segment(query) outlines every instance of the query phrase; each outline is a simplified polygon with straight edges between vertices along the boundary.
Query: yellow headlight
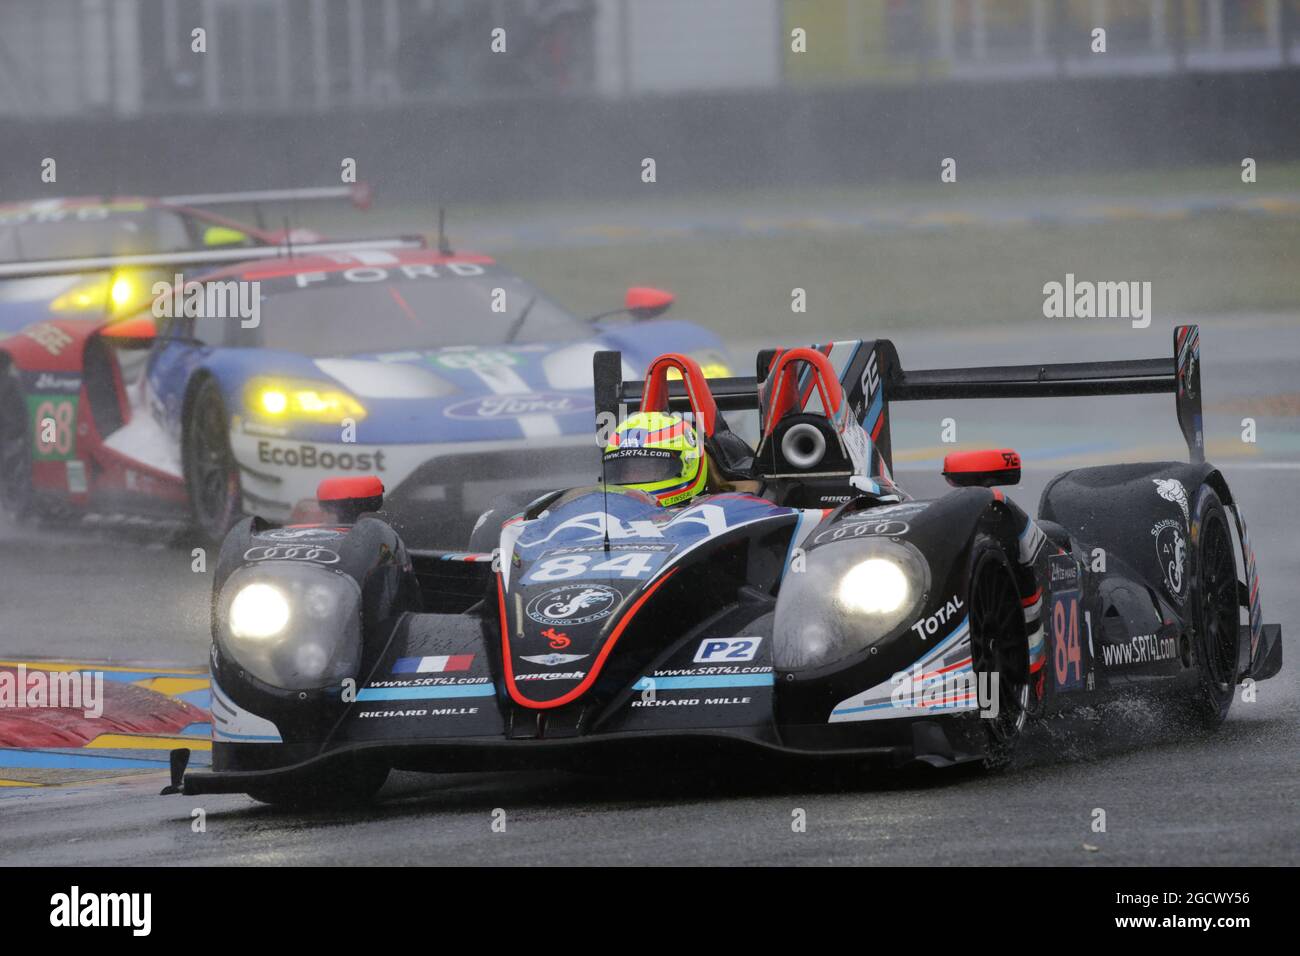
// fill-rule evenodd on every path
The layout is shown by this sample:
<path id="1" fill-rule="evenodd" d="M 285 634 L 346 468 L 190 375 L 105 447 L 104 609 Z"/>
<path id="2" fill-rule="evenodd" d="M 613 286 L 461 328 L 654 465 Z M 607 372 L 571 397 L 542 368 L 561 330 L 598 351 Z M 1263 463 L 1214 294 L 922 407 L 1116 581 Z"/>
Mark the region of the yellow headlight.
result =
<path id="1" fill-rule="evenodd" d="M 102 276 L 79 284 L 65 291 L 51 302 L 50 307 L 53 312 L 74 312 L 107 310 L 116 314 L 128 313 L 136 306 L 144 305 L 141 288 L 133 277 L 124 273 L 119 273 L 110 281 Z"/>
<path id="2" fill-rule="evenodd" d="M 304 412 L 316 414 L 328 411 L 330 407 L 330 402 L 315 391 L 304 390 L 296 393 L 296 397 L 299 405 Z"/>
<path id="3" fill-rule="evenodd" d="M 358 420 L 366 416 L 366 409 L 352 396 L 340 390 L 314 386 L 309 383 L 258 384 L 251 389 L 249 405 L 253 411 L 265 416 L 280 418 L 305 419 L 336 424 L 347 418 Z"/>
<path id="4" fill-rule="evenodd" d="M 126 275 L 118 275 L 113 281 L 110 291 L 110 298 L 114 307 L 121 308 L 125 306 L 134 299 L 135 293 L 134 283 Z"/>
<path id="5" fill-rule="evenodd" d="M 288 397 L 285 392 L 277 389 L 267 388 L 260 393 L 260 406 L 262 410 L 271 415 L 278 415 L 284 413 L 288 407 Z"/>
<path id="6" fill-rule="evenodd" d="M 79 285 L 62 293 L 51 302 L 50 309 L 55 312 L 98 310 L 102 308 L 104 303 L 105 285 L 101 279 L 90 283 Z"/>

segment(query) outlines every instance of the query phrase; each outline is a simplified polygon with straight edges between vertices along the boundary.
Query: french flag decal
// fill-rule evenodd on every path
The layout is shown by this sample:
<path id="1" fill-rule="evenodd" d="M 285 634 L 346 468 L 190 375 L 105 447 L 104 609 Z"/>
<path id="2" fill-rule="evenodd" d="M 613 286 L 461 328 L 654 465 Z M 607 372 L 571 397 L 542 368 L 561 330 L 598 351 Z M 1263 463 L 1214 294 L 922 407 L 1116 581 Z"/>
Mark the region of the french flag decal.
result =
<path id="1" fill-rule="evenodd" d="M 463 655 L 414 657 L 399 658 L 394 662 L 393 673 L 437 673 L 467 671 L 471 668 L 474 657 L 473 653 Z"/>

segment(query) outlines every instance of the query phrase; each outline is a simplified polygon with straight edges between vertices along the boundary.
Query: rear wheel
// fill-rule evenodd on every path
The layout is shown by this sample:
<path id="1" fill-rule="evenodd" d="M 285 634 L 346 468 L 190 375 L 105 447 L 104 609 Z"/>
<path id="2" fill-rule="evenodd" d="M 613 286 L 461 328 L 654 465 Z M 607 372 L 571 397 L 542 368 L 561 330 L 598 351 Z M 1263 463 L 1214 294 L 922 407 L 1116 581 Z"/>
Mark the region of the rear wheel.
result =
<path id="1" fill-rule="evenodd" d="M 991 769 L 1001 768 L 1010 762 L 1028 719 L 1029 691 L 1028 651 L 1022 605 L 1009 561 L 1002 549 L 992 537 L 981 535 L 976 538 L 972 553 L 969 600 L 969 621 L 972 651 L 972 665 L 980 688 L 996 706 L 996 716 L 985 717 L 982 709 L 979 720 L 988 738 L 984 765 Z"/>
<path id="2" fill-rule="evenodd" d="M 1234 551 L 1226 513 L 1217 495 L 1208 488 L 1204 492 L 1210 499 L 1202 506 L 1196 550 L 1197 570 L 1193 583 L 1193 622 L 1200 680 L 1192 700 L 1192 713 L 1199 723 L 1210 729 L 1218 727 L 1226 717 L 1234 695 L 1240 630 L 1240 619 Z"/>
<path id="3" fill-rule="evenodd" d="M 15 520 L 24 520 L 34 513 L 34 491 L 32 483 L 32 438 L 28 425 L 27 405 L 15 374 L 7 368 L 0 376 L 0 510 Z"/>
<path id="4" fill-rule="evenodd" d="M 239 471 L 229 443 L 229 420 L 219 386 L 215 380 L 207 379 L 199 387 L 192 401 L 184 432 L 183 444 L 185 477 L 194 531 L 209 543 L 219 543 L 242 512 Z"/>

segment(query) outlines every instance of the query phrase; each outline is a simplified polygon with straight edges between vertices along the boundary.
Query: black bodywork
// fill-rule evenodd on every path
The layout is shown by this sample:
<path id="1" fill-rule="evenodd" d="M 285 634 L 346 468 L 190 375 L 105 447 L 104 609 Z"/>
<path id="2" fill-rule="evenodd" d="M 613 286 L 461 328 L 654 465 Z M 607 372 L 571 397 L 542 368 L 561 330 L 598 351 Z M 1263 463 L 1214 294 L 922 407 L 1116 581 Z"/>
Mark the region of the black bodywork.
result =
<path id="1" fill-rule="evenodd" d="M 616 488 L 569 489 L 487 517 L 496 549 L 461 553 L 408 550 L 391 527 L 372 515 L 338 526 L 283 528 L 250 518 L 230 532 L 216 568 L 213 604 L 213 769 L 176 780 L 186 793 L 288 789 L 363 761 L 405 769 L 454 770 L 533 766 L 588 766 L 607 758 L 765 751 L 810 757 L 858 756 L 943 765 L 988 759 L 997 742 L 983 679 L 998 669 L 1020 719 L 1012 727 L 1137 690 L 1190 699 L 1202 694 L 1210 655 L 1232 659 L 1223 686 L 1276 675 L 1281 663 L 1280 627 L 1261 622 L 1257 573 L 1240 509 L 1220 472 L 1202 459 L 1198 331 L 1183 325 L 1168 359 L 1001 368 L 904 371 L 889 341 L 832 343 L 815 363 L 804 351 L 759 353 L 756 377 L 704 381 L 674 355 L 659 359 L 645 382 L 622 382 L 616 352 L 596 355 L 597 426 L 643 402 L 691 413 L 724 480 L 759 482 L 745 490 L 718 490 L 670 513 Z M 984 397 L 1039 397 L 1172 391 L 1191 461 L 1115 465 L 1067 471 L 1048 484 L 1033 519 L 981 475 L 935 500 L 913 501 L 891 481 L 889 401 Z M 231 595 L 250 581 L 280 582 L 282 574 L 300 603 L 317 581 L 346 581 L 344 617 L 318 621 L 330 663 L 305 676 L 294 650 L 318 640 L 315 631 L 280 643 L 282 661 L 268 663 L 230 636 Z M 1211 627 L 1202 536 L 1231 520 L 1229 607 L 1215 612 L 1232 630 Z M 991 636 L 971 580 L 992 559 L 1013 584 L 1021 613 Z M 753 450 L 725 427 L 725 411 L 757 408 L 764 421 L 761 441 Z M 1002 655 L 993 666 L 980 648 L 995 637 Z M 811 427 L 825 442 L 813 466 L 799 449 L 818 446 Z M 658 364 L 680 368 L 681 381 L 667 381 Z"/>

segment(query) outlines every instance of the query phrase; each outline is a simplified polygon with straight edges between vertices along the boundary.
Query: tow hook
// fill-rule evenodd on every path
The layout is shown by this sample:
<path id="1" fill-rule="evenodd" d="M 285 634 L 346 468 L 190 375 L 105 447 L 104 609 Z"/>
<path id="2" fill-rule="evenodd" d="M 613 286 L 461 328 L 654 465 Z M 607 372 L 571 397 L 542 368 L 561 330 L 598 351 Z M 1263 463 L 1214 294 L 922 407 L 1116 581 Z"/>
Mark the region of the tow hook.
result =
<path id="1" fill-rule="evenodd" d="M 170 769 L 171 783 L 160 791 L 160 795 L 181 794 L 184 774 L 191 755 L 190 748 L 177 748 L 170 751 Z"/>

